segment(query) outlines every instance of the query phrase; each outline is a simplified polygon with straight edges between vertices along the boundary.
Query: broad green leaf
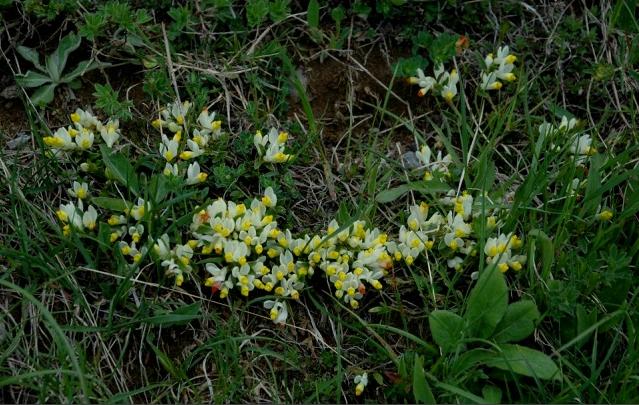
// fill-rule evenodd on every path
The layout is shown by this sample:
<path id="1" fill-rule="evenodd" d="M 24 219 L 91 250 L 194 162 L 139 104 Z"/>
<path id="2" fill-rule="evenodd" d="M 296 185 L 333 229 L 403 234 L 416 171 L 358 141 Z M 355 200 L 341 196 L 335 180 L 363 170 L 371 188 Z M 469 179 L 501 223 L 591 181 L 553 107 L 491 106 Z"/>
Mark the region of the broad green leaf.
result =
<path id="1" fill-rule="evenodd" d="M 51 83 L 41 87 L 36 90 L 32 96 L 30 96 L 30 99 L 33 104 L 37 106 L 42 106 L 48 104 L 53 100 L 55 93 L 54 91 L 57 86 L 57 83 Z"/>
<path id="2" fill-rule="evenodd" d="M 464 317 L 466 321 L 470 326 L 470 332 L 472 337 L 481 338 L 487 338 L 492 335 L 497 325 L 503 317 L 508 305 L 508 290 L 504 276 L 495 266 L 489 266 L 484 269 L 480 275 L 477 283 L 471 292 Z"/>
<path id="3" fill-rule="evenodd" d="M 339 26 L 346 16 L 345 13 L 344 7 L 340 5 L 340 6 L 334 8 L 331 12 L 331 17 L 335 23 Z"/>
<path id="4" fill-rule="evenodd" d="M 160 311 L 156 312 L 154 316 L 145 320 L 145 323 L 153 325 L 171 326 L 187 324 L 189 321 L 200 318 L 200 312 L 201 302 L 196 302 L 192 304 L 183 306 L 173 311 L 169 312 Z"/>
<path id="5" fill-rule="evenodd" d="M 81 37 L 73 33 L 68 34 L 68 35 L 61 39 L 57 49 L 50 57 L 51 59 L 52 67 L 57 70 L 59 78 L 64 69 L 66 65 L 69 54 L 75 50 L 80 46 L 81 41 Z"/>
<path id="6" fill-rule="evenodd" d="M 98 207 L 113 211 L 124 212 L 128 208 L 133 204 L 123 199 L 118 198 L 104 197 L 92 197 L 91 202 Z"/>
<path id="7" fill-rule="evenodd" d="M 460 403 L 469 403 L 486 404 L 490 403 L 485 400 L 485 399 L 474 394 L 468 391 L 451 384 L 440 382 L 436 383 L 436 387 L 450 392 L 464 399 L 464 401 L 459 401 L 459 399 L 453 402 Z"/>
<path id="8" fill-rule="evenodd" d="M 500 344 L 501 352 L 494 352 L 494 357 L 484 362 L 486 366 L 493 367 L 512 372 L 522 375 L 545 380 L 556 379 L 561 380 L 561 375 L 557 366 L 551 358 L 542 352 L 523 346 L 512 344 Z"/>
<path id="9" fill-rule="evenodd" d="M 550 270 L 554 261 L 554 248 L 552 240 L 542 231 L 538 229 L 534 229 L 529 232 L 529 236 L 534 238 L 540 245 L 542 256 L 542 279 L 547 281 L 550 274 Z"/>
<path id="10" fill-rule="evenodd" d="M 460 340 L 462 339 L 464 330 L 464 319 L 458 315 L 450 311 L 444 310 L 435 310 L 429 316 L 429 325 L 434 341 L 441 347 L 444 352 L 450 352 L 455 350 Z"/>
<path id="11" fill-rule="evenodd" d="M 158 204 L 162 202 L 166 197 L 170 191 L 168 187 L 167 178 L 162 174 L 156 174 L 150 179 L 149 184 L 150 197 L 154 204 Z"/>
<path id="12" fill-rule="evenodd" d="M 107 67 L 111 65 L 111 63 L 99 62 L 92 60 L 86 60 L 79 63 L 74 70 L 67 74 L 62 77 L 61 82 L 68 83 L 83 75 L 87 72 L 93 70 L 104 67 Z"/>
<path id="13" fill-rule="evenodd" d="M 519 341 L 529 336 L 533 333 L 536 323 L 541 318 L 536 305 L 533 301 L 522 300 L 509 305 L 504 316 L 497 326 L 495 332 L 492 337 L 496 342 L 514 342 Z"/>
<path id="14" fill-rule="evenodd" d="M 594 215 L 601 202 L 602 196 L 598 191 L 602 185 L 600 171 L 602 165 L 607 158 L 601 154 L 596 154 L 590 158 L 590 163 L 588 171 L 588 178 L 587 178 L 585 194 L 579 216 L 583 218 L 589 215 Z"/>
<path id="15" fill-rule="evenodd" d="M 182 380 L 187 378 L 183 370 L 177 367 L 167 354 L 165 353 L 159 348 L 152 343 L 150 339 L 147 334 L 147 344 L 149 344 L 153 350 L 158 360 L 165 370 L 171 374 L 174 378 L 178 380 Z"/>
<path id="16" fill-rule="evenodd" d="M 110 241 L 111 227 L 107 224 L 103 222 L 100 222 L 98 232 L 98 236 L 99 246 L 100 250 L 104 252 L 112 250 L 112 245 Z"/>
<path id="17" fill-rule="evenodd" d="M 134 169 L 127 157 L 120 153 L 112 153 L 110 149 L 105 145 L 100 145 L 102 156 L 105 164 L 111 175 L 115 179 L 128 188 L 134 195 L 139 195 L 139 182 Z"/>
<path id="18" fill-rule="evenodd" d="M 312 0 L 308 2 L 307 16 L 307 20 L 309 27 L 315 29 L 319 27 L 319 4 L 317 0 Z"/>
<path id="19" fill-rule="evenodd" d="M 40 73 L 30 70 L 24 75 L 16 76 L 16 81 L 20 86 L 29 88 L 38 87 L 43 85 L 52 81 L 50 77 Z"/>
<path id="20" fill-rule="evenodd" d="M 488 385 L 483 388 L 482 391 L 483 398 L 488 402 L 493 404 L 497 404 L 501 403 L 502 393 L 501 389 L 495 386 Z"/>
<path id="21" fill-rule="evenodd" d="M 432 180 L 430 181 L 423 181 L 404 184 L 397 187 L 385 190 L 377 194 L 376 201 L 380 203 L 388 203 L 396 200 L 409 191 L 414 191 L 423 194 L 427 194 L 441 192 L 449 190 L 451 188 L 444 183 L 436 180 Z"/>
<path id="22" fill-rule="evenodd" d="M 466 374 L 467 370 L 475 368 L 477 365 L 482 364 L 487 360 L 493 358 L 493 352 L 487 349 L 477 348 L 465 352 L 455 359 L 451 367 L 451 375 L 456 376 L 461 376 Z"/>
<path id="23" fill-rule="evenodd" d="M 423 367 L 423 356 L 415 356 L 413 374 L 413 382 L 412 386 L 414 398 L 416 403 L 435 404 L 436 402 L 431 389 L 426 378 L 425 373 Z"/>
<path id="24" fill-rule="evenodd" d="M 22 57 L 32 63 L 38 70 L 44 71 L 43 67 L 38 60 L 40 60 L 38 52 L 34 49 L 23 46 L 17 46 L 16 50 Z"/>
<path id="25" fill-rule="evenodd" d="M 55 62 L 53 54 L 46 57 L 45 58 L 46 71 L 47 73 L 51 78 L 53 82 L 58 83 L 59 83 L 60 79 L 61 72 Z"/>

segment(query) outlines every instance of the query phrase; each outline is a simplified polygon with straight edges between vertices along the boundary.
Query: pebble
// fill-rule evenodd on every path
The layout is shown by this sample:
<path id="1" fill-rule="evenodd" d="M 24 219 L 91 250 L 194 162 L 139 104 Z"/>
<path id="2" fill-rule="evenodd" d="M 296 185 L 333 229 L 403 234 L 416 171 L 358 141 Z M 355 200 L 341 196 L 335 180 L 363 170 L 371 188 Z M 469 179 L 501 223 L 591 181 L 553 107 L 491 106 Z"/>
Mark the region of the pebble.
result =
<path id="1" fill-rule="evenodd" d="M 421 162 L 414 151 L 408 151 L 402 155 L 402 160 L 403 164 L 406 169 L 414 169 L 422 166 Z"/>
<path id="2" fill-rule="evenodd" d="M 0 97 L 6 99 L 13 99 L 18 97 L 18 89 L 16 85 L 12 85 L 3 89 L 0 93 Z"/>
<path id="3" fill-rule="evenodd" d="M 6 143 L 7 148 L 11 150 L 19 149 L 20 148 L 30 141 L 31 137 L 31 134 L 27 132 L 20 132 L 15 138 L 11 140 Z"/>

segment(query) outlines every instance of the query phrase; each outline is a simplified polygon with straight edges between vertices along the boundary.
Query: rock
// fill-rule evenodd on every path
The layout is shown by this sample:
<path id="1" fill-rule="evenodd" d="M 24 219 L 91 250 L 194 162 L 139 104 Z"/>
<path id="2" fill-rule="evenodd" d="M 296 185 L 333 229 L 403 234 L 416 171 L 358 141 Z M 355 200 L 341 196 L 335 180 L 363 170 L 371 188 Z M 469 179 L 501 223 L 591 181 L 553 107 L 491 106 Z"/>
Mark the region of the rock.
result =
<path id="1" fill-rule="evenodd" d="M 402 155 L 402 160 L 403 164 L 406 169 L 414 169 L 419 167 L 423 165 L 422 164 L 421 162 L 414 151 L 408 151 Z"/>
<path id="2" fill-rule="evenodd" d="M 28 143 L 31 138 L 31 134 L 26 132 L 20 132 L 15 138 L 11 140 L 6 143 L 7 148 L 11 150 L 19 149 L 27 143 Z"/>
<path id="3" fill-rule="evenodd" d="M 3 89 L 0 93 L 0 97 L 6 99 L 13 99 L 18 97 L 18 89 L 16 85 L 12 85 Z"/>

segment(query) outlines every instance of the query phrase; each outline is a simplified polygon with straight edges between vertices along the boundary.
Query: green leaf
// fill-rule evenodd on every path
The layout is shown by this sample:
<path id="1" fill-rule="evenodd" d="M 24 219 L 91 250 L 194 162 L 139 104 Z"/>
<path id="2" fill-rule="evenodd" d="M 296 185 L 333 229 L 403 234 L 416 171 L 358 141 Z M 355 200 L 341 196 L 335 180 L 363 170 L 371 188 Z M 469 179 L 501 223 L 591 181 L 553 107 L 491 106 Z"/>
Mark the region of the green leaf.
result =
<path id="1" fill-rule="evenodd" d="M 246 11 L 247 21 L 250 27 L 255 27 L 261 24 L 269 13 L 269 4 L 268 0 L 249 0 L 246 5 Z"/>
<path id="2" fill-rule="evenodd" d="M 500 344 L 501 352 L 494 352 L 494 357 L 484 362 L 486 366 L 493 367 L 512 372 L 522 375 L 545 380 L 555 379 L 561 381 L 561 375 L 557 366 L 551 358 L 542 352 L 523 346 L 512 344 Z"/>
<path id="3" fill-rule="evenodd" d="M 331 12 L 331 17 L 335 23 L 339 26 L 344 19 L 345 17 L 345 12 L 344 7 L 340 5 L 340 6 L 334 8 Z"/>
<path id="4" fill-rule="evenodd" d="M 590 158 L 590 163 L 589 167 L 585 193 L 582 207 L 580 211 L 579 216 L 583 218 L 589 215 L 594 215 L 601 203 L 602 195 L 598 192 L 602 186 L 602 181 L 600 173 L 600 167 L 604 164 L 606 159 L 605 155 L 597 154 Z"/>
<path id="5" fill-rule="evenodd" d="M 453 351 L 458 347 L 458 342 L 462 339 L 464 330 L 464 319 L 458 315 L 450 311 L 444 310 L 435 310 L 429 316 L 429 326 L 434 340 L 442 349 L 444 353 Z"/>
<path id="6" fill-rule="evenodd" d="M 127 157 L 120 153 L 112 153 L 110 149 L 105 145 L 100 145 L 100 148 L 104 162 L 114 179 L 118 180 L 121 184 L 125 186 L 135 195 L 139 195 L 139 182 L 134 169 Z"/>
<path id="7" fill-rule="evenodd" d="M 64 83 L 68 83 L 85 74 L 86 72 L 100 68 L 105 67 L 111 66 L 110 63 L 103 62 L 99 62 L 92 60 L 86 60 L 79 63 L 74 70 L 64 76 L 60 81 Z"/>
<path id="8" fill-rule="evenodd" d="M 52 81 L 50 77 L 40 73 L 30 70 L 24 75 L 16 76 L 16 81 L 20 86 L 30 88 L 42 86 L 43 84 L 48 83 Z"/>
<path id="9" fill-rule="evenodd" d="M 95 205 L 101 208 L 113 211 L 125 212 L 124 211 L 132 206 L 133 204 L 123 199 L 118 198 L 104 197 L 92 197 L 91 202 Z"/>
<path id="10" fill-rule="evenodd" d="M 145 320 L 145 323 L 153 325 L 161 325 L 165 327 L 187 324 L 189 321 L 200 318 L 200 312 L 201 302 L 195 302 L 195 303 L 177 308 L 176 310 L 170 312 L 160 311 L 156 312 L 154 316 Z"/>
<path id="11" fill-rule="evenodd" d="M 629 32 L 639 32 L 639 24 L 636 17 L 636 10 L 639 4 L 638 0 L 617 0 L 615 7 L 612 13 L 610 28 L 617 28 Z"/>
<path id="12" fill-rule="evenodd" d="M 415 356 L 413 374 L 413 382 L 412 386 L 414 398 L 416 403 L 435 404 L 436 402 L 431 389 L 426 378 L 423 367 L 423 356 Z"/>
<path id="13" fill-rule="evenodd" d="M 16 50 L 22 57 L 32 63 L 38 70 L 44 71 L 43 67 L 39 61 L 39 55 L 36 50 L 23 46 L 17 46 Z"/>
<path id="14" fill-rule="evenodd" d="M 319 26 L 319 5 L 317 0 L 312 0 L 308 2 L 307 17 L 307 22 L 309 27 L 316 30 Z"/>
<path id="15" fill-rule="evenodd" d="M 519 341 L 531 335 L 535 328 L 536 323 L 540 317 L 536 304 L 531 301 L 523 300 L 515 303 L 508 306 L 504 316 L 497 326 L 495 334 L 491 337 L 497 342 L 514 342 Z"/>
<path id="16" fill-rule="evenodd" d="M 71 33 L 66 36 L 62 38 L 55 52 L 50 56 L 52 64 L 58 73 L 58 79 L 60 76 L 61 72 L 63 72 L 66 65 L 69 54 L 75 50 L 80 46 L 81 41 L 81 37 L 73 33 Z"/>
<path id="17" fill-rule="evenodd" d="M 540 243 L 541 250 L 542 256 L 542 280 L 548 280 L 550 273 L 551 268 L 554 261 L 554 246 L 552 240 L 542 231 L 538 229 L 534 229 L 529 232 L 529 237 L 535 238 L 536 242 Z"/>
<path id="18" fill-rule="evenodd" d="M 451 368 L 451 375 L 458 376 L 465 375 L 468 370 L 475 367 L 480 364 L 484 363 L 487 360 L 493 358 L 493 352 L 487 349 L 478 348 L 476 349 L 472 349 L 463 353 L 457 358 L 455 360 Z"/>
<path id="19" fill-rule="evenodd" d="M 447 33 L 442 33 L 435 38 L 432 42 L 429 47 L 430 56 L 432 60 L 436 63 L 442 63 L 446 62 L 454 57 L 456 53 L 456 42 L 460 36 Z"/>
<path id="20" fill-rule="evenodd" d="M 468 301 L 468 305 L 464 317 L 466 321 L 470 326 L 471 337 L 479 338 L 487 338 L 492 335 L 497 325 L 503 317 L 506 311 L 508 304 L 508 290 L 504 276 L 495 266 L 488 266 L 480 274 L 478 282 L 472 290 Z"/>
<path id="21" fill-rule="evenodd" d="M 482 392 L 483 398 L 488 402 L 493 404 L 497 404 L 501 403 L 502 393 L 501 389 L 495 386 L 490 385 L 488 386 L 483 387 Z"/>
<path id="22" fill-rule="evenodd" d="M 165 199 L 169 192 L 169 187 L 166 176 L 162 174 L 156 174 L 150 179 L 148 188 L 150 192 L 150 198 L 152 202 L 156 205 L 160 203 Z"/>
<path id="23" fill-rule="evenodd" d="M 392 70 L 397 72 L 397 77 L 408 77 L 415 76 L 418 68 L 425 69 L 429 65 L 429 61 L 425 58 L 420 55 L 416 55 L 406 58 L 399 58 L 397 62 L 393 66 Z"/>
<path id="24" fill-rule="evenodd" d="M 290 12 L 290 8 L 289 6 L 290 0 L 275 0 L 270 3 L 269 9 L 269 13 L 270 17 L 273 22 L 278 22 L 283 20 Z"/>
<path id="25" fill-rule="evenodd" d="M 102 252 L 111 252 L 112 246 L 110 241 L 111 227 L 107 224 L 103 222 L 100 222 L 98 231 L 98 235 L 99 247 Z"/>
<path id="26" fill-rule="evenodd" d="M 37 89 L 31 97 L 30 95 L 30 99 L 33 104 L 37 106 L 42 106 L 48 104 L 53 100 L 55 92 L 54 91 L 57 86 L 57 83 L 51 83 Z"/>
<path id="27" fill-rule="evenodd" d="M 437 180 L 414 182 L 401 185 L 397 187 L 385 190 L 376 195 L 376 201 L 380 203 L 388 203 L 396 200 L 409 191 L 416 191 L 423 194 L 429 194 L 441 192 L 449 190 L 451 188 L 444 183 Z"/>
<path id="28" fill-rule="evenodd" d="M 50 55 L 45 58 L 46 70 L 47 74 L 51 77 L 52 81 L 53 81 L 59 84 L 61 71 L 58 68 L 54 59 L 53 55 Z"/>
<path id="29" fill-rule="evenodd" d="M 158 360 L 164 369 L 172 375 L 175 379 L 179 380 L 183 380 L 187 378 L 187 377 L 183 370 L 177 367 L 167 354 L 165 353 L 159 348 L 151 343 L 151 338 L 147 335 L 147 342 L 153 350 Z"/>

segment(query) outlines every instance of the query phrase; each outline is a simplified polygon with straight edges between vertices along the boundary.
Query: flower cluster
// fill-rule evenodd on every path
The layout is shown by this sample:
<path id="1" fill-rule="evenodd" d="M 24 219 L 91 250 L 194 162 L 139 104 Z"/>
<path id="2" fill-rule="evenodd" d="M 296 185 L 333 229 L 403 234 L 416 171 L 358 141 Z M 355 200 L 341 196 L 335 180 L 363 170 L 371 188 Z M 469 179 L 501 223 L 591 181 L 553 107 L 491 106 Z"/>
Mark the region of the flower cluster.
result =
<path id="1" fill-rule="evenodd" d="M 477 203 L 470 193 L 464 192 L 457 197 L 455 190 L 450 190 L 439 202 L 445 207 L 451 207 L 446 213 L 437 212 L 430 214 L 430 206 L 425 202 L 410 207 L 406 225 L 401 226 L 397 242 L 393 241 L 387 243 L 387 248 L 396 262 L 402 260 L 408 265 L 412 265 L 417 259 L 428 251 L 437 248 L 439 256 L 446 258 L 448 267 L 461 271 L 465 258 L 477 256 L 477 246 L 479 238 L 478 230 L 483 227 L 487 232 L 491 232 L 497 228 L 498 222 L 495 209 L 489 207 L 486 200 L 483 208 L 481 203 Z M 496 263 L 501 271 L 506 271 L 510 268 L 517 271 L 521 269 L 526 256 L 514 255 L 511 250 L 521 248 L 522 241 L 515 235 L 509 233 L 507 242 L 502 249 L 501 241 L 507 237 L 500 233 L 496 240 L 497 252 L 492 249 L 492 238 L 488 238 L 487 244 L 491 242 L 490 248 L 485 248 L 488 264 Z M 484 225 L 479 223 L 481 217 L 486 218 Z"/>
<path id="2" fill-rule="evenodd" d="M 366 284 L 379 291 L 382 287 L 380 280 L 392 266 L 392 259 L 387 249 L 388 241 L 388 236 L 376 228 L 371 229 L 366 227 L 364 221 L 355 221 L 350 227 L 340 227 L 336 220 L 332 220 L 323 236 L 314 236 L 311 240 L 311 251 L 308 257 L 311 266 L 317 266 L 325 273 L 335 290 L 334 294 L 338 298 L 342 299 L 352 307 L 357 308 L 360 300 L 366 292 Z"/>
<path id="3" fill-rule="evenodd" d="M 118 119 L 109 119 L 104 123 L 99 120 L 89 112 L 78 109 L 70 115 L 72 123 L 70 126 L 58 128 L 51 136 L 47 136 L 43 138 L 44 143 L 49 146 L 55 155 L 59 155 L 73 151 L 86 151 L 91 149 L 95 142 L 97 132 L 108 147 L 111 149 L 121 136 Z"/>
<path id="4" fill-rule="evenodd" d="M 275 215 L 278 197 L 272 188 L 266 188 L 260 197 L 242 201 L 232 201 L 219 198 L 196 207 L 187 200 L 187 208 L 193 212 L 189 228 L 164 231 L 154 226 L 161 206 L 139 197 L 133 202 L 123 201 L 110 207 L 102 205 L 91 195 L 88 181 L 77 179 L 68 191 L 69 196 L 78 200 L 61 205 L 57 213 L 66 236 L 73 232 L 90 232 L 97 228 L 100 212 L 92 205 L 85 205 L 87 200 L 108 212 L 106 224 L 100 224 L 99 238 L 106 237 L 131 266 L 139 266 L 147 257 L 156 262 L 178 287 L 201 272 L 205 272 L 204 284 L 223 299 L 233 292 L 245 297 L 259 293 L 266 298 L 263 303 L 275 323 L 283 323 L 287 320 L 290 302 L 298 300 L 313 276 L 321 275 L 335 296 L 352 308 L 358 308 L 362 299 L 369 290 L 382 290 L 384 278 L 395 263 L 413 264 L 430 254 L 437 260 L 443 259 L 449 267 L 460 271 L 466 263 L 475 263 L 480 239 L 486 239 L 483 249 L 488 264 L 497 266 L 501 271 L 521 269 L 527 257 L 517 253 L 523 242 L 514 234 L 501 231 L 498 210 L 486 195 L 474 196 L 468 191 L 458 194 L 454 189 L 434 201 L 441 209 L 434 212 L 426 202 L 411 206 L 406 222 L 394 238 L 360 220 L 342 224 L 334 220 L 320 233 L 295 235 L 291 230 L 279 228 Z M 171 187 L 194 186 L 209 180 L 199 165 L 211 149 L 211 142 L 221 135 L 221 123 L 215 119 L 215 114 L 204 110 L 195 118 L 189 118 L 190 104 L 176 102 L 163 109 L 153 126 L 161 131 L 157 168 L 165 167 L 157 178 L 166 178 Z M 79 110 L 72 116 L 74 127 L 63 131 L 74 133 L 73 150 L 86 147 L 78 138 L 100 130 L 106 144 L 112 146 L 120 135 L 114 120 L 103 125 L 89 113 Z M 283 151 L 289 135 L 272 128 L 266 138 L 258 132 L 254 140 L 262 159 L 269 162 L 284 162 L 292 157 Z M 426 144 L 416 153 L 425 171 L 424 180 L 449 178 L 452 157 L 439 151 L 435 154 Z M 575 122 L 565 120 L 558 129 L 547 124 L 542 128 L 549 134 L 574 128 Z M 52 150 L 65 151 L 65 141 L 46 139 Z M 598 216 L 603 220 L 609 219 L 611 214 L 604 211 Z M 365 375 L 358 385 L 366 386 Z M 105 194 L 103 190 L 93 192 L 96 196 Z M 439 80 L 444 73 L 439 70 L 436 75 Z M 445 85 L 451 85 L 449 74 Z M 117 132 L 117 138 L 108 136 Z"/>
<path id="5" fill-rule="evenodd" d="M 184 163 L 206 154 L 210 142 L 217 139 L 221 136 L 221 121 L 215 119 L 216 113 L 211 113 L 206 109 L 202 110 L 198 116 L 195 125 L 190 132 L 190 137 L 183 137 L 183 134 L 188 134 L 187 125 L 188 121 L 187 117 L 191 104 L 187 101 L 181 103 L 177 101 L 160 111 L 160 117 L 151 124 L 161 131 L 165 128 L 173 134 L 170 138 L 162 132 L 159 152 L 166 162 L 163 173 L 167 176 L 182 178 L 186 173 L 186 185 L 192 185 L 204 182 L 209 175 L 201 171 L 201 167 L 197 161 L 188 164 Z"/>
<path id="6" fill-rule="evenodd" d="M 286 143 L 288 139 L 288 133 L 283 131 L 279 131 L 275 128 L 271 128 L 268 134 L 264 136 L 261 131 L 257 131 L 254 136 L 254 143 L 259 155 L 264 162 L 273 163 L 283 163 L 288 161 L 293 158 L 293 155 L 284 153 Z"/>
<path id="7" fill-rule="evenodd" d="M 417 153 L 415 154 L 420 161 L 425 171 L 423 176 L 425 181 L 429 181 L 433 179 L 433 173 L 436 173 L 440 176 L 451 176 L 448 167 L 452 162 L 452 157 L 448 154 L 442 157 L 442 150 L 437 151 L 437 155 L 435 156 L 428 145 L 423 144 Z"/>
<path id="8" fill-rule="evenodd" d="M 597 153 L 597 149 L 592 146 L 592 137 L 588 134 L 583 134 L 579 129 L 579 121 L 574 118 L 569 119 L 563 115 L 558 128 L 547 122 L 542 123 L 539 127 L 539 131 L 540 135 L 549 138 L 560 138 L 559 140 L 564 141 L 559 137 L 568 136 L 572 136 L 573 139 L 569 146 L 569 154 L 574 157 L 576 162 L 580 164 L 584 163 L 587 158 Z M 556 145 L 553 149 L 557 150 L 561 149 Z"/>
<path id="9" fill-rule="evenodd" d="M 409 77 L 409 83 L 419 85 L 420 89 L 417 96 L 423 97 L 431 90 L 435 93 L 439 93 L 442 98 L 448 102 L 451 102 L 458 92 L 457 87 L 459 80 L 459 76 L 456 69 L 453 69 L 449 72 L 445 71 L 443 64 L 438 64 L 434 69 L 434 76 L 426 76 L 422 69 L 417 68 L 417 77 Z"/>
<path id="10" fill-rule="evenodd" d="M 520 238 L 513 234 L 506 235 L 502 233 L 495 237 L 488 238 L 485 244 L 484 251 L 487 257 L 487 262 L 496 265 L 501 272 L 506 272 L 509 268 L 517 271 L 521 270 L 522 266 L 526 260 L 526 256 L 513 254 L 512 249 L 517 250 L 521 247 L 523 243 Z"/>
<path id="11" fill-rule="evenodd" d="M 496 56 L 491 53 L 484 58 L 485 69 L 481 71 L 481 89 L 486 90 L 500 90 L 503 86 L 503 82 L 512 82 L 516 80 L 516 75 L 512 73 L 517 57 L 509 52 L 509 46 L 498 47 Z M 418 68 L 415 76 L 408 79 L 409 84 L 417 84 L 420 88 L 418 96 L 422 97 L 432 90 L 435 93 L 439 93 L 442 98 L 450 103 L 458 93 L 457 86 L 459 79 L 459 75 L 455 68 L 449 72 L 445 71 L 443 64 L 439 63 L 434 68 L 433 76 L 426 76 L 423 70 Z"/>
<path id="12" fill-rule="evenodd" d="M 95 208 L 90 204 L 85 212 L 83 200 L 78 197 L 77 206 L 74 202 L 70 202 L 67 204 L 61 204 L 56 214 L 59 219 L 63 224 L 63 231 L 65 236 L 70 235 L 72 229 L 80 232 L 85 230 L 93 231 L 96 227 L 96 223 L 98 214 Z"/>
<path id="13" fill-rule="evenodd" d="M 376 229 L 367 229 L 361 220 L 344 229 L 340 229 L 336 221 L 332 221 L 324 235 L 293 237 L 290 230 L 281 230 L 270 211 L 277 203 L 277 197 L 271 188 L 267 188 L 261 199 L 253 199 L 249 205 L 218 199 L 194 215 L 190 229 L 194 239 L 188 242 L 193 251 L 204 257 L 214 257 L 205 265 L 208 275 L 205 284 L 222 297 L 226 297 L 232 289 L 237 289 L 242 296 L 248 296 L 254 291 L 263 291 L 274 294 L 277 299 L 264 301 L 265 308 L 270 309 L 270 318 L 279 323 L 285 321 L 288 312 L 283 298 L 299 299 L 301 290 L 306 286 L 306 280 L 318 269 L 322 270 L 335 288 L 335 295 L 356 308 L 366 289 L 366 283 L 376 289 L 382 289 L 380 280 L 391 262 L 385 247 L 387 236 Z M 165 263 L 177 277 L 190 270 L 187 259 Z M 168 257 L 168 246 L 164 251 Z"/>
<path id="14" fill-rule="evenodd" d="M 515 55 L 509 53 L 509 47 L 507 46 L 498 48 L 496 56 L 491 53 L 486 56 L 484 60 L 485 65 L 485 69 L 481 74 L 481 88 L 484 90 L 500 90 L 503 86 L 502 81 L 508 82 L 512 82 L 516 80 L 516 76 L 511 72 L 514 68 L 514 63 L 517 59 Z"/>

